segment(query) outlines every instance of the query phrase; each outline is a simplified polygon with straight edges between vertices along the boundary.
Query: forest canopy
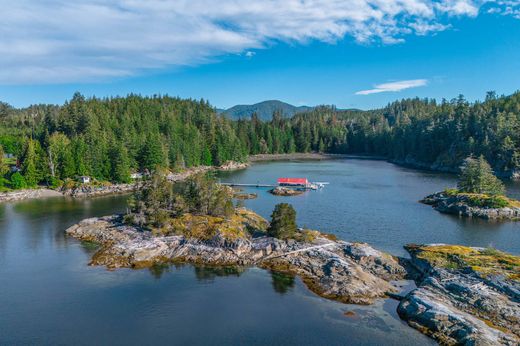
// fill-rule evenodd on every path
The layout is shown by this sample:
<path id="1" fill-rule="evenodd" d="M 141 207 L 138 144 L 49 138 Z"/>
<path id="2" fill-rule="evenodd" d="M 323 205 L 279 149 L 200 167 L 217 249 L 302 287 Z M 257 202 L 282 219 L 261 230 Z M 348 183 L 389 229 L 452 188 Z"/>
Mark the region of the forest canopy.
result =
<path id="1" fill-rule="evenodd" d="M 380 155 L 394 161 L 436 169 L 457 171 L 465 158 L 471 155 L 485 158 L 498 175 L 508 176 L 520 170 L 520 92 L 500 97 L 490 91 L 483 102 L 469 103 L 462 95 L 450 101 L 415 98 L 397 101 L 381 109 L 367 111 L 355 110 L 339 110 L 333 107 L 321 106 L 287 119 L 275 111 L 270 121 L 262 121 L 254 114 L 249 118 L 234 121 L 220 115 L 206 100 L 194 100 L 160 96 L 145 97 L 137 95 L 109 98 L 86 98 L 77 92 L 65 105 L 35 105 L 20 110 L 0 102 L 0 145 L 4 154 L 0 162 L 4 179 L 0 180 L 2 185 L 7 187 L 45 185 L 57 186 L 64 180 L 86 175 L 102 181 L 129 182 L 131 172 L 151 171 L 159 167 L 175 170 L 202 165 L 220 165 L 230 160 L 245 161 L 249 155 L 271 153 L 315 152 Z M 5 170 L 11 155 L 18 161 L 19 172 Z"/>

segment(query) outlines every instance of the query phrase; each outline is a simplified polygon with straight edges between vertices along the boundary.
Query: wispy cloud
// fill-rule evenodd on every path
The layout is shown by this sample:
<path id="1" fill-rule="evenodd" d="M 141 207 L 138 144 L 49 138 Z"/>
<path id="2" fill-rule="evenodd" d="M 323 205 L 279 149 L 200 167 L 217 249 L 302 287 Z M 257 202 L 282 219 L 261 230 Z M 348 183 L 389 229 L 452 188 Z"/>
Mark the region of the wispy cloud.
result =
<path id="1" fill-rule="evenodd" d="M 407 89 L 419 87 L 427 85 L 428 81 L 425 79 L 417 79 L 415 80 L 407 80 L 385 83 L 377 85 L 372 89 L 359 91 L 354 94 L 359 95 L 366 95 L 378 93 L 389 92 L 398 92 Z"/>
<path id="2" fill-rule="evenodd" d="M 227 0 L 109 0 L 0 0 L 2 15 L 0 22 L 0 84 L 35 83 L 56 83 L 97 80 L 129 76 L 143 73 L 147 70 L 208 63 L 225 54 L 244 54 L 248 51 L 265 48 L 277 42 L 304 43 L 315 40 L 332 43 L 349 35 L 362 44 L 376 43 L 391 44 L 402 42 L 409 35 L 423 35 L 448 29 L 450 17 L 459 16 L 475 17 L 486 0 L 277 0 L 251 0 L 247 1 Z M 513 1 L 494 1 L 493 5 L 498 13 L 515 15 Z"/>

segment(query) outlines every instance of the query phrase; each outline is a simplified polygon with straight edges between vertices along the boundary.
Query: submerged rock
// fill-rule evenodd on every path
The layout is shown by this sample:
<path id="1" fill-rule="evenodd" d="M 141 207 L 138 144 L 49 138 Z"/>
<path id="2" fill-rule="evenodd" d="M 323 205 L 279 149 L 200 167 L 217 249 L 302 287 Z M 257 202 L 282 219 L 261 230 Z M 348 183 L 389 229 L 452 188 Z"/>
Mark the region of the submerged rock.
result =
<path id="1" fill-rule="evenodd" d="M 432 205 L 434 209 L 442 213 L 452 214 L 467 217 L 475 217 L 492 220 L 511 220 L 516 221 L 520 220 L 520 202 L 509 200 L 511 205 L 499 208 L 485 207 L 474 205 L 471 200 L 471 194 L 459 194 L 451 195 L 444 192 L 438 192 L 424 198 L 420 202 L 425 204 Z"/>
<path id="2" fill-rule="evenodd" d="M 241 200 L 251 199 L 255 199 L 259 196 L 255 193 L 248 193 L 236 192 L 233 194 L 233 198 Z"/>
<path id="3" fill-rule="evenodd" d="M 493 250 L 459 246 L 439 245 L 407 246 L 412 257 L 411 262 L 424 276 L 418 283 L 418 288 L 410 292 L 399 304 L 397 313 L 413 327 L 431 336 L 443 344 L 482 345 L 518 345 L 520 341 L 520 292 L 519 273 L 520 258 Z"/>

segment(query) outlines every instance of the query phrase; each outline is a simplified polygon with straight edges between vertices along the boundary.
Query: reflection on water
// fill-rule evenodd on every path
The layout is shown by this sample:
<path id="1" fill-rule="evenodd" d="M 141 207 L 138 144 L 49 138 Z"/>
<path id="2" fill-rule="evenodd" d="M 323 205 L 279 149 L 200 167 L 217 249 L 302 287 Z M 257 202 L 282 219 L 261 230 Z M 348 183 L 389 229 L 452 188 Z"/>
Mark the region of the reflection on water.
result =
<path id="1" fill-rule="evenodd" d="M 55 198 L 0 205 L 0 344 L 167 344 L 214 345 L 247 344 L 300 345 L 304 344 L 327 345 L 351 344 L 362 345 L 430 345 L 433 341 L 406 325 L 396 314 L 396 300 L 383 300 L 371 306 L 349 305 L 323 299 L 310 292 L 299 278 L 254 268 L 225 268 L 159 265 L 145 270 L 118 269 L 113 271 L 87 265 L 97 247 L 90 243 L 79 242 L 65 236 L 64 229 L 85 218 L 125 211 L 127 196 L 116 196 L 81 200 Z M 518 253 L 520 234 L 517 224 L 495 224 L 460 219 L 441 215 L 416 201 L 424 195 L 453 184 L 453 177 L 404 170 L 383 162 L 348 161 L 261 164 L 244 171 L 222 174 L 221 179 L 248 182 L 271 182 L 280 176 L 303 176 L 315 181 L 328 181 L 332 184 L 322 190 L 287 199 L 270 195 L 265 191 L 258 191 L 258 199 L 243 202 L 249 207 L 268 217 L 276 203 L 287 200 L 296 207 L 299 224 L 337 234 L 341 239 L 366 241 L 397 254 L 402 253 L 401 245 L 407 242 L 452 242 L 474 245 L 493 245 Z M 509 190 L 518 195 L 519 188 L 514 184 Z M 345 316 L 345 311 L 354 311 L 354 317 Z"/>
<path id="2" fill-rule="evenodd" d="M 212 282 L 218 277 L 225 277 L 229 276 L 238 277 L 245 271 L 245 268 L 241 267 L 226 266 L 222 267 L 210 266 L 195 266 L 194 269 L 197 280 L 204 282 Z"/>
<path id="3" fill-rule="evenodd" d="M 271 276 L 273 289 L 277 292 L 281 294 L 284 294 L 293 289 L 295 284 L 295 276 L 290 274 L 271 271 Z"/>

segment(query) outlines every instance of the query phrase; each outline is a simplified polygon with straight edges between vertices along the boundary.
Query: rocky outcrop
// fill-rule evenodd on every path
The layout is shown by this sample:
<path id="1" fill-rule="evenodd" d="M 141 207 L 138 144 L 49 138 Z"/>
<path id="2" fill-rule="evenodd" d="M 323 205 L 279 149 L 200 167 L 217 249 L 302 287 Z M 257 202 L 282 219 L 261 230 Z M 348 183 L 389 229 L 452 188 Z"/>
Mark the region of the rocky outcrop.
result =
<path id="1" fill-rule="evenodd" d="M 249 167 L 249 163 L 231 161 L 227 161 L 227 162 L 217 168 L 218 170 L 225 171 L 240 170 Z"/>
<path id="2" fill-rule="evenodd" d="M 422 277 L 418 282 L 418 288 L 410 292 L 399 304 L 397 313 L 413 327 L 431 336 L 443 344 L 480 345 L 518 345 L 520 341 L 520 285 L 518 281 L 519 269 L 516 263 L 519 258 L 499 252 L 493 255 L 485 249 L 439 245 L 410 246 L 406 248 L 412 256 L 411 263 L 422 273 Z M 486 265 L 494 265 L 487 271 Z"/>
<path id="3" fill-rule="evenodd" d="M 467 217 L 474 217 L 491 220 L 520 220 L 520 207 L 512 207 L 494 208 L 474 206 L 467 195 L 462 194 L 450 195 L 444 192 L 438 192 L 424 198 L 424 199 L 419 202 L 430 205 L 436 210 L 442 213 L 450 214 Z"/>
<path id="4" fill-rule="evenodd" d="M 352 243 L 340 241 L 333 242 L 329 241 L 320 246 L 300 245 L 303 250 L 287 249 L 283 254 L 275 254 L 264 259 L 260 265 L 273 270 L 292 273 L 300 276 L 309 288 L 314 292 L 323 297 L 348 303 L 361 304 L 372 304 L 376 298 L 385 297 L 388 293 L 397 291 L 390 281 L 404 278 L 406 271 L 394 258 L 375 249 L 364 243 Z"/>
<path id="5" fill-rule="evenodd" d="M 69 228 L 65 233 L 76 238 L 101 244 L 101 248 L 93 257 L 90 264 L 106 266 L 110 268 L 128 267 L 137 268 L 147 267 L 157 263 L 177 262 L 212 265 L 236 265 L 243 266 L 256 265 L 263 268 L 300 275 L 311 290 L 325 297 L 345 302 L 368 304 L 378 298 L 385 297 L 387 292 L 397 292 L 396 288 L 389 280 L 404 278 L 405 270 L 395 259 L 372 248 L 369 245 L 330 240 L 319 236 L 311 242 L 277 239 L 263 235 L 257 236 L 226 237 L 223 232 L 216 232 L 212 238 L 208 239 L 193 238 L 182 235 L 154 236 L 150 231 L 141 231 L 132 226 L 124 225 L 119 215 L 85 220 Z"/>
<path id="6" fill-rule="evenodd" d="M 297 190 L 279 186 L 281 187 L 276 187 L 268 191 L 270 193 L 277 196 L 293 196 L 300 195 L 304 193 L 305 192 L 301 190 Z"/>
<path id="7" fill-rule="evenodd" d="M 46 197 L 63 196 L 60 192 L 48 189 L 26 189 L 22 190 L 18 190 L 0 193 L 0 202 L 7 202 L 23 200 L 27 199 L 42 198 Z"/>
<path id="8" fill-rule="evenodd" d="M 68 196 L 79 198 L 80 197 L 92 197 L 105 195 L 112 194 L 116 194 L 127 193 L 133 191 L 137 184 L 110 184 L 97 186 L 93 185 L 88 185 L 86 184 L 75 187 L 71 189 L 66 189 L 62 190 L 63 195 Z"/>

